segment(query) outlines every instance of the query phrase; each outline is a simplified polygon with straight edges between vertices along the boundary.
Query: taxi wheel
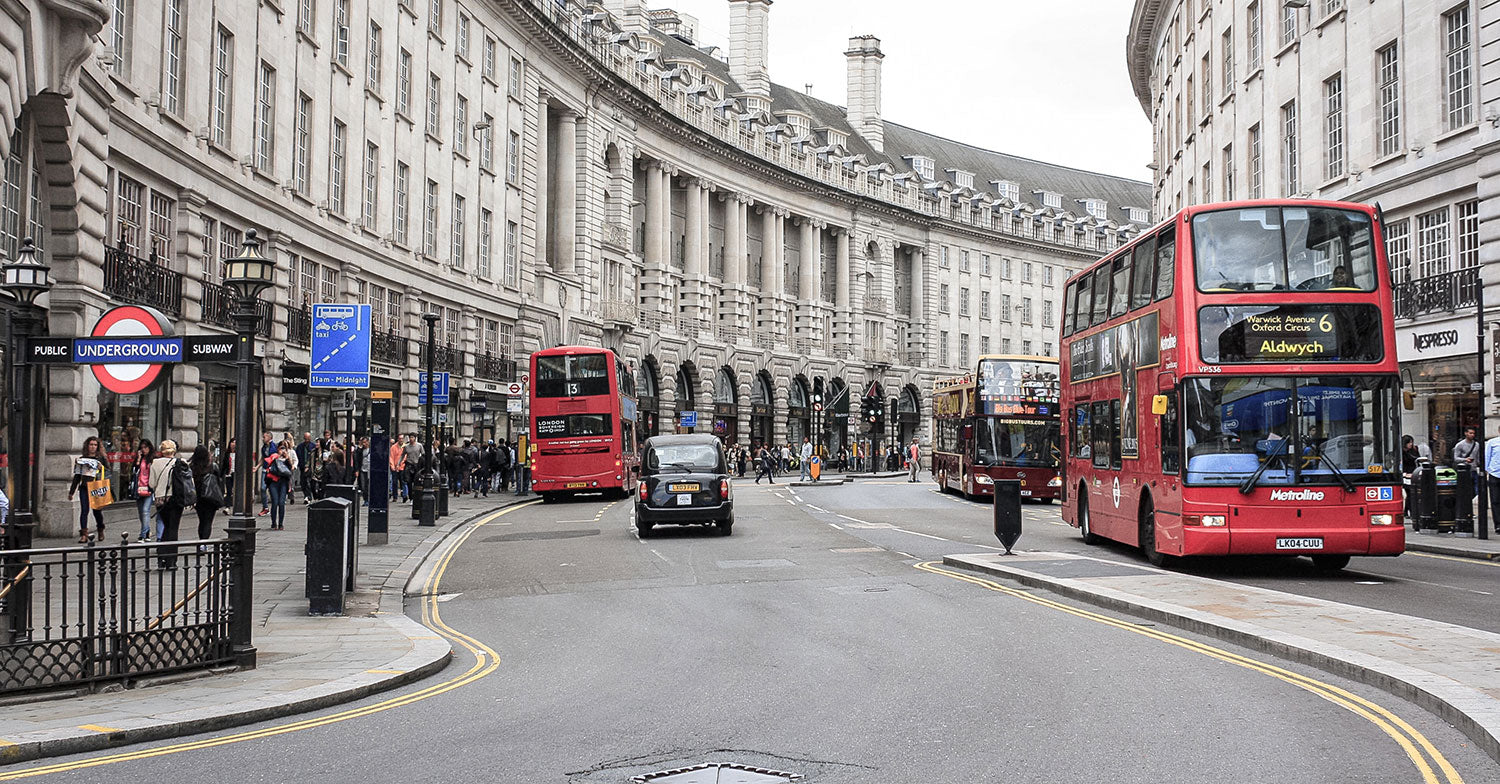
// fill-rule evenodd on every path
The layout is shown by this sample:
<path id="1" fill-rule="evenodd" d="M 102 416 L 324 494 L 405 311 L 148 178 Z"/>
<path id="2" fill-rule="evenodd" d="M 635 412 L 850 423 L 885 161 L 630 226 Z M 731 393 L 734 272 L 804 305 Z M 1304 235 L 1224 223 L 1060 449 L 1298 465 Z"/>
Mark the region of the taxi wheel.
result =
<path id="1" fill-rule="evenodd" d="M 731 535 L 734 522 L 733 517 L 717 522 L 717 531 L 720 536 L 729 536 Z"/>
<path id="2" fill-rule="evenodd" d="M 643 539 L 650 536 L 653 528 L 653 524 L 637 521 L 636 525 L 638 536 Z"/>

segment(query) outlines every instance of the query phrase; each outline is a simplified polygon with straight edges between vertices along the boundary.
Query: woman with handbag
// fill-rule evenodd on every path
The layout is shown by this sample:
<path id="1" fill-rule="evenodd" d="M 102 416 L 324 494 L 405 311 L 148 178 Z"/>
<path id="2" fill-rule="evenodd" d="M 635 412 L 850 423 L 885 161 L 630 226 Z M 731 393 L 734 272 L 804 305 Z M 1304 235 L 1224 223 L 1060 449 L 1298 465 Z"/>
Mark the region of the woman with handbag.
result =
<path id="1" fill-rule="evenodd" d="M 136 455 L 136 462 L 132 471 L 134 478 L 135 497 L 140 525 L 137 542 L 149 542 L 158 535 L 158 525 L 150 483 L 150 469 L 155 456 L 155 448 L 149 441 L 142 439 Z"/>
<path id="2" fill-rule="evenodd" d="M 68 497 L 71 501 L 81 486 L 85 491 L 80 497 L 79 526 L 79 543 L 88 543 L 89 537 L 88 517 L 91 511 L 96 527 L 97 536 L 101 539 L 106 531 L 101 509 L 113 501 L 108 479 L 104 474 L 104 458 L 100 445 L 100 439 L 96 436 L 91 436 L 86 439 L 80 456 L 75 460 L 72 480 Z"/>
<path id="3" fill-rule="evenodd" d="M 264 458 L 265 480 L 270 517 L 270 530 L 284 530 L 285 508 L 292 472 L 287 454 L 291 450 L 285 445 L 279 445 L 276 450 Z"/>
<path id="4" fill-rule="evenodd" d="M 150 471 L 150 488 L 154 498 L 154 503 L 162 526 L 158 541 L 162 543 L 178 541 L 179 529 L 183 506 L 174 493 L 172 478 L 173 470 L 178 461 L 176 441 L 165 439 L 159 445 L 156 458 L 152 461 Z M 177 548 L 173 546 L 160 546 L 157 551 L 160 569 L 176 569 L 176 558 Z"/>
<path id="5" fill-rule="evenodd" d="M 224 500 L 223 484 L 219 474 L 213 464 L 209 450 L 200 444 L 194 451 L 190 460 L 190 466 L 197 495 L 196 511 L 198 519 L 197 538 L 201 540 L 208 539 L 212 536 L 213 519 Z"/>

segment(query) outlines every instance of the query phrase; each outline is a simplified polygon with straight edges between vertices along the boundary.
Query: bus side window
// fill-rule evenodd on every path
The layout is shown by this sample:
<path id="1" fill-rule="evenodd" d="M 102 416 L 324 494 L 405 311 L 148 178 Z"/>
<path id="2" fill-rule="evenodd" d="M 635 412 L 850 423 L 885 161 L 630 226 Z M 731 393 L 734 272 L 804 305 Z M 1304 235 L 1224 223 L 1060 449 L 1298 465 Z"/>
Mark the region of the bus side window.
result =
<path id="1" fill-rule="evenodd" d="M 1158 392 L 1167 398 L 1166 413 L 1157 418 L 1159 423 L 1162 473 L 1174 475 L 1180 473 L 1181 447 L 1181 432 L 1177 388 L 1165 388 Z"/>
<path id="2" fill-rule="evenodd" d="M 1108 265 L 1100 265 L 1092 275 L 1094 295 L 1093 300 L 1092 317 L 1090 321 L 1091 326 L 1103 323 L 1107 318 L 1110 283 L 1110 270 Z"/>
<path id="3" fill-rule="evenodd" d="M 1076 283 L 1066 285 L 1063 307 L 1063 313 L 1062 336 L 1072 335 L 1074 322 L 1074 310 L 1076 305 L 1077 287 Z"/>
<path id="4" fill-rule="evenodd" d="M 1122 467 L 1121 414 L 1121 404 L 1119 399 L 1109 401 L 1110 415 L 1110 460 L 1111 468 L 1118 470 Z"/>
<path id="5" fill-rule="evenodd" d="M 1131 279 L 1131 257 L 1127 254 L 1121 254 L 1112 261 L 1112 292 L 1110 300 L 1109 318 L 1114 318 L 1122 315 L 1128 310 L 1130 301 L 1129 292 L 1129 287 Z"/>
<path id="6" fill-rule="evenodd" d="M 1076 437 L 1072 440 L 1073 456 L 1082 459 L 1089 459 L 1092 453 L 1091 444 L 1091 430 L 1089 418 L 1089 410 L 1088 403 L 1076 405 L 1073 418 L 1074 426 L 1076 430 Z"/>
<path id="7" fill-rule="evenodd" d="M 1138 309 L 1151 303 L 1154 294 L 1156 268 L 1154 239 L 1147 237 L 1134 249 L 1134 277 L 1131 298 L 1131 309 Z"/>
<path id="8" fill-rule="evenodd" d="M 1108 468 L 1110 465 L 1112 442 L 1110 431 L 1110 401 L 1096 401 L 1091 404 L 1090 418 L 1092 423 L 1092 463 L 1095 468 Z"/>
<path id="9" fill-rule="evenodd" d="M 1074 326 L 1075 332 L 1084 330 L 1090 326 L 1090 317 L 1092 298 L 1092 274 L 1085 274 L 1076 281 L 1077 295 L 1073 306 L 1074 316 Z M 1002 313 L 1002 320 L 1006 317 Z"/>
<path id="10" fill-rule="evenodd" d="M 1156 300 L 1162 300 L 1173 292 L 1175 281 L 1175 239 L 1173 233 L 1174 228 L 1169 228 L 1158 236 L 1158 242 L 1156 254 L 1157 264 Z"/>

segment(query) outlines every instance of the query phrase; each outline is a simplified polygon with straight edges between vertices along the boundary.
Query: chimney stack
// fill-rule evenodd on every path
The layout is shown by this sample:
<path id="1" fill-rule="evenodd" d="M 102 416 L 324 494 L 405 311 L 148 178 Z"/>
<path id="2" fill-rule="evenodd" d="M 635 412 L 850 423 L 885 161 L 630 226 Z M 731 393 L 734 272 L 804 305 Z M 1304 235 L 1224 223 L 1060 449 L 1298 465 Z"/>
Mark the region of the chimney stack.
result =
<path id="1" fill-rule="evenodd" d="M 770 84 L 767 67 L 768 53 L 768 14 L 772 0 L 730 0 L 730 18 L 729 60 L 731 76 L 740 86 L 743 92 L 769 100 Z"/>
<path id="2" fill-rule="evenodd" d="M 883 151 L 883 124 L 881 118 L 881 62 L 883 58 L 878 37 L 870 35 L 850 37 L 846 53 L 847 63 L 847 118 L 854 131 L 862 136 L 878 151 Z"/>
<path id="3" fill-rule="evenodd" d="M 604 0 L 604 8 L 612 14 L 623 30 L 627 32 L 646 33 L 648 26 L 641 0 Z"/>

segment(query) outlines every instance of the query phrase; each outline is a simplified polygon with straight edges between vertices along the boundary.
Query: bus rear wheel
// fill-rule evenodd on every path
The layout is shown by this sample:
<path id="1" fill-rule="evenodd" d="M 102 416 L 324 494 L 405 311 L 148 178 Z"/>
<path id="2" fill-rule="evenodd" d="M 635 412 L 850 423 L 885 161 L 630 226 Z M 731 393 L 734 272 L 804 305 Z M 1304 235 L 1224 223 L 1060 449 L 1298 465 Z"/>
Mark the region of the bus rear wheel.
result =
<path id="1" fill-rule="evenodd" d="M 1315 568 L 1319 571 L 1324 572 L 1332 572 L 1341 570 L 1348 566 L 1351 560 L 1351 556 L 1347 555 L 1313 555 L 1311 558 Z"/>
<path id="2" fill-rule="evenodd" d="M 1148 497 L 1142 501 L 1140 516 L 1140 546 L 1148 562 L 1153 566 L 1162 567 L 1168 563 L 1168 556 L 1157 549 L 1154 513 L 1154 506 Z"/>
<path id="3" fill-rule="evenodd" d="M 1087 545 L 1098 545 L 1102 540 L 1096 533 L 1092 533 L 1087 491 L 1085 486 L 1081 484 L 1079 488 L 1078 515 L 1079 525 L 1083 542 Z"/>

